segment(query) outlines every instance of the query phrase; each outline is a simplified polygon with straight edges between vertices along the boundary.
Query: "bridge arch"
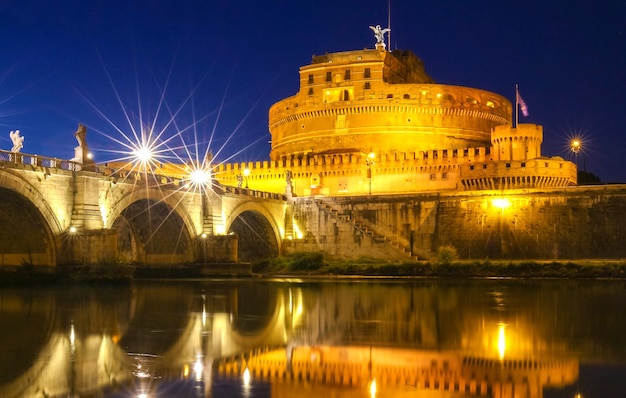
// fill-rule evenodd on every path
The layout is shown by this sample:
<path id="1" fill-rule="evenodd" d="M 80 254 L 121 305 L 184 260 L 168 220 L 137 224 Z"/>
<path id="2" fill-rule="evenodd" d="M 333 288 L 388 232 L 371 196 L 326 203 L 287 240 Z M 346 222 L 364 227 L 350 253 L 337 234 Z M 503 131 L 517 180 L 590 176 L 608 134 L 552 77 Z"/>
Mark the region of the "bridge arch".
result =
<path id="1" fill-rule="evenodd" d="M 153 264 L 168 264 L 189 262 L 193 260 L 193 251 L 192 238 L 195 234 L 195 226 L 180 199 L 174 195 L 164 196 L 162 192 L 157 189 L 141 189 L 128 193 L 111 206 L 107 215 L 107 227 L 117 230 L 118 240 L 118 257 L 120 261 Z"/>
<path id="2" fill-rule="evenodd" d="M 235 206 L 231 211 L 229 216 L 226 221 L 226 230 L 230 233 L 234 233 L 238 235 L 238 258 L 242 261 L 256 261 L 279 256 L 282 240 L 280 233 L 280 228 L 273 214 L 266 208 L 257 202 L 251 201 L 245 201 Z"/>
<path id="3" fill-rule="evenodd" d="M 34 265 L 47 265 L 52 266 L 57 264 L 57 254 L 63 230 L 54 212 L 38 188 L 20 175 L 5 169 L 0 171 L 0 201 L 2 205 L 2 211 L 0 211 L 0 265 L 20 265 L 26 263 Z"/>

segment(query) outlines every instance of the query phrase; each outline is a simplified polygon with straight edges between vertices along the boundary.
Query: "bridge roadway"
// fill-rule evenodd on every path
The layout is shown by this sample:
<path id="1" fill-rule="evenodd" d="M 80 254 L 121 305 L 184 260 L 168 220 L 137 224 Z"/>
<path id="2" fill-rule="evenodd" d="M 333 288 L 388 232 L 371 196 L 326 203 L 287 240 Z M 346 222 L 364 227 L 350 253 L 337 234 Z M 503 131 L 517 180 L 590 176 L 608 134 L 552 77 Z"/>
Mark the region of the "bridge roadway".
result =
<path id="1" fill-rule="evenodd" d="M 208 188 L 195 186 L 188 175 L 160 175 L 158 170 L 140 172 L 127 169 L 113 169 L 93 164 L 86 166 L 74 161 L 0 151 L 0 266 L 17 266 L 27 264 L 37 266 L 53 266 L 67 264 L 137 263 L 155 265 L 164 265 L 197 262 L 216 262 L 227 263 L 273 256 L 279 253 L 286 231 L 292 231 L 286 197 L 282 195 L 219 185 L 214 180 Z"/>

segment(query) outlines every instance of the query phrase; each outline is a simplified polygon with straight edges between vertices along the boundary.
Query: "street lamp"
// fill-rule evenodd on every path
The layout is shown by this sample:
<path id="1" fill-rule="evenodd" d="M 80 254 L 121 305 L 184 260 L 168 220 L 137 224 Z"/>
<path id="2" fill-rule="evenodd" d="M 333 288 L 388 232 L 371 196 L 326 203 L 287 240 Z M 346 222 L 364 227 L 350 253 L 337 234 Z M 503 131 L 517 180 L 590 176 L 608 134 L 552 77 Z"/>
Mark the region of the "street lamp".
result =
<path id="1" fill-rule="evenodd" d="M 374 163 L 374 161 L 376 154 L 373 152 L 369 152 L 366 159 L 367 171 L 367 177 L 369 181 L 369 195 L 371 195 L 372 191 L 372 172 L 371 168 Z"/>
<path id="2" fill-rule="evenodd" d="M 571 141 L 570 146 L 571 151 L 574 153 L 576 162 L 576 166 L 578 167 L 578 155 L 580 152 L 582 148 L 582 143 L 580 139 L 576 138 Z"/>
<path id="3" fill-rule="evenodd" d="M 570 149 L 574 154 L 575 158 L 575 162 L 577 174 L 579 174 L 578 168 L 579 170 L 578 159 L 578 155 L 582 149 L 582 143 L 580 139 L 578 138 L 573 138 L 570 144 Z"/>
<path id="4" fill-rule="evenodd" d="M 250 170 L 249 168 L 245 168 L 243 173 L 244 173 L 245 184 L 245 188 L 248 189 L 249 187 L 248 182 L 248 178 L 250 174 Z"/>

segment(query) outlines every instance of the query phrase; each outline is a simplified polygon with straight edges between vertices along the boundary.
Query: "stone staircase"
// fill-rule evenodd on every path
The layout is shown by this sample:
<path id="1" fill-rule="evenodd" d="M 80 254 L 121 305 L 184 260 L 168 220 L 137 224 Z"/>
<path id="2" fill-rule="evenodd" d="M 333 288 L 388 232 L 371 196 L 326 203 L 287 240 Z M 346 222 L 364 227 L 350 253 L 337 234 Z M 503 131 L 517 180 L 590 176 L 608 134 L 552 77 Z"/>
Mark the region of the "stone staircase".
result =
<path id="1" fill-rule="evenodd" d="M 333 218 L 341 222 L 350 224 L 352 228 L 361 232 L 366 236 L 375 242 L 380 243 L 385 243 L 393 248 L 408 260 L 418 261 L 418 256 L 411 254 L 410 247 L 398 237 L 388 233 L 386 234 L 374 223 L 372 223 L 362 218 L 346 212 L 337 206 L 332 201 L 321 199 L 316 199 L 316 203 L 319 209 L 329 215 Z"/>

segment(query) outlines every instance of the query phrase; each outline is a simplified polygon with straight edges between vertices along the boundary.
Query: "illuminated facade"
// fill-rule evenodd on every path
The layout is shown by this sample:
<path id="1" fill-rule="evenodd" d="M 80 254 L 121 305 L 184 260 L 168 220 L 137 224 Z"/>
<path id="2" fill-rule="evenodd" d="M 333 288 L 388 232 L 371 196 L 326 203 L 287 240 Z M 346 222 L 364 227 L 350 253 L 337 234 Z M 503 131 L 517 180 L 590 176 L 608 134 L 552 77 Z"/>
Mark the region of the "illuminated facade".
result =
<path id="1" fill-rule="evenodd" d="M 300 88 L 297 94 L 273 104 L 269 112 L 269 128 L 271 136 L 270 160 L 246 164 L 220 165 L 215 167 L 215 177 L 225 185 L 240 185 L 244 174 L 246 183 L 251 189 L 285 193 L 286 182 L 293 194 L 298 196 L 321 195 L 326 196 L 524 188 L 559 187 L 576 184 L 576 166 L 560 157 L 548 158 L 541 156 L 542 126 L 527 124 L 511 127 L 512 106 L 508 100 L 500 95 L 476 88 L 435 84 L 425 71 L 421 60 L 410 51 L 387 51 L 380 45 L 376 48 L 313 56 L 312 63 L 300 68 Z"/>

